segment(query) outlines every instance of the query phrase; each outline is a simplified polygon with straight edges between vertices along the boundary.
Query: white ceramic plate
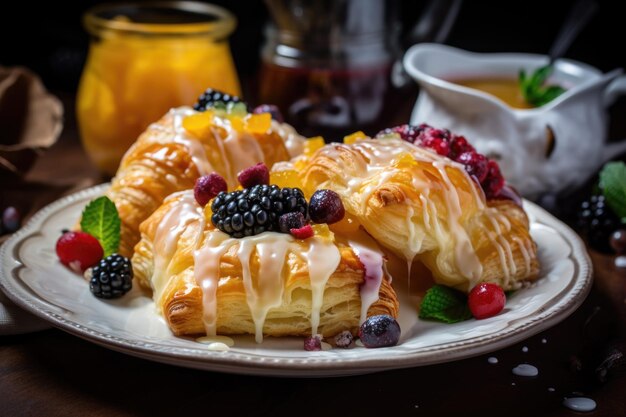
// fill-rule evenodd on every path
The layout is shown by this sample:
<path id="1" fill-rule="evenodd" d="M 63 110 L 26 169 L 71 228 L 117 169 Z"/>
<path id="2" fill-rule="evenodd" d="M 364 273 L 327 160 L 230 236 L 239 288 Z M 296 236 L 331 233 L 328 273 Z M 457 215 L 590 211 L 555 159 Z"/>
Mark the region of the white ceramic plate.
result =
<path id="1" fill-rule="evenodd" d="M 414 311 L 405 304 L 399 319 L 403 334 L 398 346 L 380 349 L 367 349 L 362 347 L 315 352 L 304 352 L 301 338 L 274 339 L 268 338 L 261 344 L 256 344 L 251 337 L 235 337 L 235 346 L 226 352 L 211 351 L 204 345 L 189 339 L 174 337 L 156 312 L 153 301 L 136 288 L 120 300 L 104 301 L 92 296 L 83 278 L 69 271 L 58 262 L 54 248 L 61 230 L 72 226 L 87 202 L 102 193 L 108 185 L 104 184 L 64 198 L 45 208 L 0 248 L 0 288 L 18 305 L 70 333 L 115 350 L 155 361 L 201 369 L 247 374 L 306 377 L 348 375 L 452 361 L 500 349 L 539 332 L 563 320 L 581 304 L 590 289 L 592 277 L 591 263 L 582 243 L 575 233 L 559 221 L 532 203 L 525 202 L 532 224 L 532 235 L 538 245 L 542 267 L 541 278 L 532 287 L 517 291 L 509 299 L 505 310 L 498 316 L 479 321 L 472 320 L 450 325 L 418 320 Z"/>

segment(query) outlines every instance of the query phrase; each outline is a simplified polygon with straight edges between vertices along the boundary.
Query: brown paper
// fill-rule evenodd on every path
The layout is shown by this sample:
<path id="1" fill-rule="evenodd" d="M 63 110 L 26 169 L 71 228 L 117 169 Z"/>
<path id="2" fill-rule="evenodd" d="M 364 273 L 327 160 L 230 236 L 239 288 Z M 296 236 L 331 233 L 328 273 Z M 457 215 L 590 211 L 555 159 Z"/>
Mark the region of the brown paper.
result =
<path id="1" fill-rule="evenodd" d="M 61 132 L 63 124 L 63 107 L 60 101 L 54 96 L 48 93 L 37 75 L 25 68 L 18 67 L 10 68 L 0 66 L 0 171 L 10 171 L 20 176 L 26 173 L 34 162 L 38 154 L 55 143 Z"/>

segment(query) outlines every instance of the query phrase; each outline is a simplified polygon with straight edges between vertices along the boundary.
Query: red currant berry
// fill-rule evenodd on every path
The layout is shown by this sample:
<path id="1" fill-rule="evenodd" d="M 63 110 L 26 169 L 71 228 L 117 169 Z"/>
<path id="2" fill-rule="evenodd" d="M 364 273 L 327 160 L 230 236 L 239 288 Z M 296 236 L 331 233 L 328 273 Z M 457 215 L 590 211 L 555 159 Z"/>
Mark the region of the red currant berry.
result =
<path id="1" fill-rule="evenodd" d="M 485 319 L 496 315 L 503 310 L 506 301 L 506 297 L 504 291 L 499 285 L 492 283 L 480 283 L 471 290 L 468 299 L 468 304 L 471 312 L 476 319 Z"/>
<path id="2" fill-rule="evenodd" d="M 295 238 L 303 240 L 314 236 L 314 231 L 311 225 L 308 224 L 300 228 L 294 228 L 290 229 L 290 232 Z"/>
<path id="3" fill-rule="evenodd" d="M 467 141 L 465 137 L 461 136 L 454 136 L 450 143 L 451 152 L 450 153 L 450 158 L 455 159 L 463 153 L 468 152 L 475 151 L 474 147 Z"/>
<path id="4" fill-rule="evenodd" d="M 494 160 L 489 160 L 488 165 L 488 172 L 485 180 L 481 182 L 481 184 L 487 198 L 489 199 L 497 197 L 499 193 L 504 186 L 505 182 L 503 177 L 500 171 L 499 165 Z"/>
<path id="5" fill-rule="evenodd" d="M 84 272 L 88 268 L 93 266 L 101 260 L 104 254 L 102 247 L 96 238 L 89 234 L 84 232 L 69 232 L 63 234 L 58 240 L 56 244 L 56 252 L 62 264 L 77 272 Z"/>
<path id="6" fill-rule="evenodd" d="M 465 152 L 459 155 L 456 161 L 464 165 L 467 172 L 471 175 L 475 176 L 479 182 L 483 182 L 487 176 L 488 172 L 488 162 L 487 158 L 483 155 L 474 151 L 468 151 L 470 152 Z"/>
<path id="7" fill-rule="evenodd" d="M 216 197 L 219 192 L 227 192 L 227 184 L 224 178 L 215 172 L 201 177 L 196 180 L 194 188 L 194 196 L 199 205 L 203 207 L 213 198 Z"/>

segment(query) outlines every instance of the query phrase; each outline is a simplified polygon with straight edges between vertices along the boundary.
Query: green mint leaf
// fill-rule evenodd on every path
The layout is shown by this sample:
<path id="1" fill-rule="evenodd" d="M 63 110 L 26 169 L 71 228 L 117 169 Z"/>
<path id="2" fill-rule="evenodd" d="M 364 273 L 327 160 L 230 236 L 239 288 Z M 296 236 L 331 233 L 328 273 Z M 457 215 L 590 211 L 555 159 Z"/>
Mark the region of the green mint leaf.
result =
<path id="1" fill-rule="evenodd" d="M 604 195 L 609 206 L 617 216 L 621 218 L 622 222 L 626 224 L 626 164 L 623 162 L 611 162 L 604 165 L 604 166 L 600 173 L 600 180 L 599 185 Z"/>
<path id="2" fill-rule="evenodd" d="M 105 257 L 119 250 L 121 224 L 119 215 L 115 205 L 108 197 L 102 196 L 90 202 L 85 208 L 82 214 L 80 225 L 83 231 L 92 235 L 99 241 L 103 248 Z"/>
<path id="3" fill-rule="evenodd" d="M 449 323 L 454 323 L 470 319 L 472 316 L 467 303 L 467 297 L 464 293 L 442 285 L 435 285 L 428 290 L 425 295 L 420 306 L 419 317 L 423 319 L 433 319 Z"/>
<path id="4" fill-rule="evenodd" d="M 526 101 L 533 106 L 538 107 L 548 103 L 566 91 L 562 87 L 555 85 L 544 85 L 553 70 L 553 66 L 545 66 L 537 69 L 529 76 L 527 76 L 524 70 L 520 70 L 519 79 L 520 88 L 523 96 Z"/>

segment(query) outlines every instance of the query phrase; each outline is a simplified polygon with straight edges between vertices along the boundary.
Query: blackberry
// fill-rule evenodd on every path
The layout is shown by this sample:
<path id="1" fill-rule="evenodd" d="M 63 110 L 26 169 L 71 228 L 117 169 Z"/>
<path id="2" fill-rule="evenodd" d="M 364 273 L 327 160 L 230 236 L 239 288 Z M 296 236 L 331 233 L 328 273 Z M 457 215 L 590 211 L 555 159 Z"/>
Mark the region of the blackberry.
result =
<path id="1" fill-rule="evenodd" d="M 300 212 L 306 218 L 308 214 L 308 205 L 301 190 L 297 188 L 280 188 L 275 185 L 256 185 L 252 187 L 227 193 L 221 191 L 213 201 L 211 207 L 213 213 L 211 221 L 219 230 L 236 238 L 255 235 L 268 231 L 280 231 L 279 224 L 279 219 L 282 214 L 293 212 Z"/>
<path id="2" fill-rule="evenodd" d="M 605 253 L 611 253 L 610 238 L 613 232 L 621 227 L 621 222 L 619 218 L 606 203 L 604 195 L 593 195 L 588 199 L 583 201 L 580 206 L 578 213 L 578 226 L 582 233 L 587 239 L 588 244 L 596 250 Z"/>
<path id="3" fill-rule="evenodd" d="M 131 262 L 129 259 L 118 254 L 113 254 L 106 257 L 93 267 L 90 280 L 90 290 L 96 297 L 108 299 L 120 297 L 128 292 L 132 287 L 133 272 Z"/>
<path id="4" fill-rule="evenodd" d="M 243 101 L 239 97 L 232 95 L 210 88 L 208 88 L 199 96 L 198 101 L 194 105 L 194 110 L 199 111 L 204 111 L 208 108 L 212 107 L 216 102 L 220 102 L 224 104 L 233 103 L 239 103 Z"/>

